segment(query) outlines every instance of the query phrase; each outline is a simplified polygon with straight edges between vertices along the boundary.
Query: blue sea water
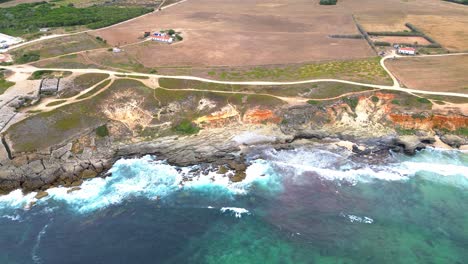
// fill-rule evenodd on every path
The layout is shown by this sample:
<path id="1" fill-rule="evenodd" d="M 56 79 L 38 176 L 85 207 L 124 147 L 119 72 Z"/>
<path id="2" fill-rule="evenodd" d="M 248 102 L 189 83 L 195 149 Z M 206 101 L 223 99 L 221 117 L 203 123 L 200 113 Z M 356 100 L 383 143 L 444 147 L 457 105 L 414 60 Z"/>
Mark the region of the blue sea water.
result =
<path id="1" fill-rule="evenodd" d="M 466 263 L 468 256 L 468 154 L 458 151 L 424 150 L 411 157 L 399 154 L 390 154 L 387 158 L 371 162 L 364 158 L 354 159 L 345 151 L 314 148 L 276 151 L 269 148 L 251 156 L 246 179 L 238 183 L 232 183 L 227 176 L 213 172 L 207 175 L 197 173 L 194 167 L 178 168 L 150 156 L 118 160 L 111 170 L 112 176 L 88 180 L 77 190 L 70 192 L 69 188 L 50 188 L 48 197 L 35 202 L 35 193 L 23 195 L 20 190 L 0 197 L 0 263 Z"/>

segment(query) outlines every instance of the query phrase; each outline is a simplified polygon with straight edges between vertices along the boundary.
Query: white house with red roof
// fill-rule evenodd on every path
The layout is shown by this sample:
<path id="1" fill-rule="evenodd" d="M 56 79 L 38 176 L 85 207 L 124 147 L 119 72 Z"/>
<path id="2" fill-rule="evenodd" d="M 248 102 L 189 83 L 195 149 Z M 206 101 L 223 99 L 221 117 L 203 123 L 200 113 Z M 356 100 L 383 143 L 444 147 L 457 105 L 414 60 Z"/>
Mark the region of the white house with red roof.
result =
<path id="1" fill-rule="evenodd" d="M 171 43 L 173 42 L 173 38 L 164 33 L 154 33 L 151 37 L 151 38 L 153 41 L 157 41 L 167 43 Z"/>
<path id="2" fill-rule="evenodd" d="M 398 48 L 398 50 L 399 55 L 400 54 L 409 55 L 415 55 L 416 53 L 416 49 L 411 47 L 402 47 Z"/>

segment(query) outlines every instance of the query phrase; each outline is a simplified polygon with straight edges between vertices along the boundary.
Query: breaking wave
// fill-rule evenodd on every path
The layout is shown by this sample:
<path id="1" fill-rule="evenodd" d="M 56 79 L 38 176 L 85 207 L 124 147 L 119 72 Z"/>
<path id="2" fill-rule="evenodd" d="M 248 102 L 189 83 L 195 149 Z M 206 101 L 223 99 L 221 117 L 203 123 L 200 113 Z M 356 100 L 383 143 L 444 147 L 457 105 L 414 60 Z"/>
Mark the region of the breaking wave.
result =
<path id="1" fill-rule="evenodd" d="M 250 213 L 247 209 L 243 208 L 231 207 L 224 207 L 219 210 L 223 213 L 229 212 L 237 218 L 241 218 L 243 214 L 250 215 Z"/>
<path id="2" fill-rule="evenodd" d="M 204 174 L 197 170 L 197 166 L 179 168 L 156 159 L 152 155 L 139 158 L 122 159 L 116 162 L 110 171 L 112 176 L 104 178 L 97 178 L 85 181 L 79 189 L 72 192 L 70 188 L 62 187 L 48 189 L 49 196 L 38 201 L 34 197 L 36 193 L 23 194 L 19 189 L 7 195 L 0 196 L 0 216 L 12 220 L 20 220 L 18 210 L 27 209 L 32 202 L 39 204 L 62 203 L 79 213 L 87 213 L 120 203 L 131 198 L 140 197 L 152 200 L 163 200 L 179 192 L 197 192 L 209 198 L 208 202 L 223 199 L 233 200 L 252 191 L 262 190 L 273 193 L 281 192 L 285 180 L 300 182 L 315 177 L 326 180 L 356 184 L 360 182 L 371 182 L 376 180 L 395 181 L 408 179 L 416 175 L 466 188 L 468 187 L 468 154 L 458 151 L 445 151 L 433 149 L 422 150 L 414 157 L 397 154 L 392 155 L 389 159 L 373 165 L 363 160 L 350 159 L 351 153 L 344 151 L 299 148 L 292 150 L 264 150 L 260 156 L 252 157 L 246 172 L 246 177 L 242 182 L 232 183 L 227 175 L 211 171 Z M 244 214 L 232 209 L 236 207 L 226 207 L 223 212 L 232 212 L 236 217 Z"/>

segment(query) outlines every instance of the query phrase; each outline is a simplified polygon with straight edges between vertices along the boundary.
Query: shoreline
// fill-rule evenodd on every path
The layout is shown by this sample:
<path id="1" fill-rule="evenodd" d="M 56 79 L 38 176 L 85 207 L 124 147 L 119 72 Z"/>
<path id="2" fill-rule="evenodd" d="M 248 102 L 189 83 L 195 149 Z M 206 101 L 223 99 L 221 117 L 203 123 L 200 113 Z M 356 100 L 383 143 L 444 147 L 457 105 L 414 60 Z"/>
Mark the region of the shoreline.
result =
<path id="1" fill-rule="evenodd" d="M 175 167 L 200 166 L 200 171 L 209 168 L 216 170 L 226 169 L 234 172 L 230 180 L 234 182 L 243 180 L 248 163 L 245 157 L 256 151 L 267 148 L 278 150 L 296 149 L 300 147 L 309 147 L 318 145 L 345 149 L 356 157 L 370 159 L 390 155 L 391 152 L 399 152 L 409 155 L 414 155 L 417 151 L 427 148 L 432 148 L 442 151 L 448 151 L 455 150 L 465 152 L 468 146 L 463 144 L 460 149 L 449 147 L 438 147 L 442 144 L 446 145 L 437 136 L 433 137 L 403 136 L 345 139 L 336 135 L 329 136 L 310 133 L 298 133 L 294 135 L 286 135 L 276 130 L 276 137 L 269 134 L 269 138 L 257 141 L 247 142 L 235 142 L 235 137 L 249 133 L 262 139 L 262 135 L 257 133 L 263 130 L 246 130 L 235 133 L 224 133 L 215 139 L 211 138 L 210 144 L 206 144 L 206 138 L 212 136 L 210 132 L 203 135 L 191 136 L 180 138 L 173 136 L 148 142 L 141 142 L 125 145 L 113 146 L 101 156 L 90 157 L 84 164 L 78 159 L 68 163 L 67 168 L 72 168 L 72 171 L 48 174 L 49 180 L 36 181 L 24 179 L 25 175 L 22 176 L 23 182 L 19 182 L 16 186 L 2 184 L 2 195 L 20 189 L 23 193 L 38 192 L 39 198 L 45 197 L 48 189 L 61 186 L 77 189 L 86 180 L 98 177 L 109 177 L 109 171 L 119 159 L 140 158 L 147 155 L 155 156 L 157 160 L 164 160 L 170 165 Z M 68 144 L 63 147 L 53 151 L 51 155 L 60 158 L 67 155 Z M 39 165 L 44 167 L 43 172 L 50 173 L 43 160 Z M 26 169 L 35 169 L 28 163 L 24 165 Z M 60 157 L 56 151 L 64 152 Z M 5 174 L 4 169 L 0 174 Z M 223 128 L 218 130 L 227 131 Z"/>

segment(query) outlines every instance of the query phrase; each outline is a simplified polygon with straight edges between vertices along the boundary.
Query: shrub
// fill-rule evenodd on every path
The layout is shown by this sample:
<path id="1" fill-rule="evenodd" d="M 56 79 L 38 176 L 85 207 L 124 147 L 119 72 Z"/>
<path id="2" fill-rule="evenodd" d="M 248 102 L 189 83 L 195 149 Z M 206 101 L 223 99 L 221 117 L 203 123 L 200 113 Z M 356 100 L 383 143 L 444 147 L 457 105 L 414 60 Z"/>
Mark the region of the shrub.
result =
<path id="1" fill-rule="evenodd" d="M 343 99 L 346 104 L 348 104 L 353 111 L 355 110 L 358 104 L 358 99 L 356 98 L 346 98 L 344 99 Z"/>
<path id="2" fill-rule="evenodd" d="M 35 51 L 31 51 L 18 56 L 19 57 L 15 58 L 16 63 L 22 64 L 31 62 L 36 61 L 40 59 L 40 57 L 39 53 Z"/>
<path id="3" fill-rule="evenodd" d="M 96 135 L 100 137 L 107 137 L 109 135 L 109 131 L 108 130 L 107 125 L 103 125 L 96 128 Z"/>
<path id="4" fill-rule="evenodd" d="M 183 39 L 183 37 L 178 34 L 175 36 L 175 37 L 177 41 L 182 41 Z"/>
<path id="5" fill-rule="evenodd" d="M 337 4 L 337 0 L 320 0 L 320 5 L 335 5 Z"/>
<path id="6" fill-rule="evenodd" d="M 171 29 L 170 29 L 166 32 L 170 35 L 174 35 L 176 33 L 175 30 Z"/>
<path id="7" fill-rule="evenodd" d="M 195 125 L 195 124 L 188 120 L 183 120 L 177 125 L 173 128 L 174 131 L 181 134 L 195 134 L 199 132 L 200 128 Z"/>
<path id="8" fill-rule="evenodd" d="M 371 98 L 372 102 L 376 103 L 379 102 L 379 98 L 376 96 L 372 96 Z"/>
<path id="9" fill-rule="evenodd" d="M 431 101 L 425 98 L 419 98 L 416 100 L 420 103 L 425 104 L 431 104 Z"/>
<path id="10" fill-rule="evenodd" d="M 375 41 L 374 44 L 374 45 L 379 46 L 390 46 L 392 45 L 388 42 L 379 41 Z"/>

